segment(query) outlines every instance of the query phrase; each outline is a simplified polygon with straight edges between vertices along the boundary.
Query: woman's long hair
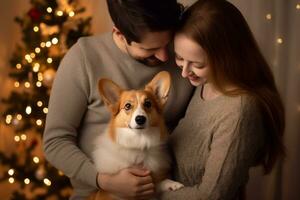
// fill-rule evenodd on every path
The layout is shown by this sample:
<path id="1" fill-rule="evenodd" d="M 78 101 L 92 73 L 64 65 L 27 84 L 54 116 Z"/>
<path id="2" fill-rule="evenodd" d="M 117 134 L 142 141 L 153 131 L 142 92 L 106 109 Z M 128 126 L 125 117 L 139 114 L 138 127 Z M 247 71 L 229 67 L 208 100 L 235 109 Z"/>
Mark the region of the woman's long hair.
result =
<path id="1" fill-rule="evenodd" d="M 178 28 L 178 32 L 183 34 L 195 41 L 203 48 L 207 55 L 213 79 L 213 83 L 223 94 L 232 96 L 243 94 L 248 94 L 255 97 L 262 113 L 263 121 L 266 130 L 265 143 L 265 148 L 261 158 L 261 162 L 265 168 L 265 173 L 269 173 L 273 167 L 278 157 L 284 155 L 283 134 L 285 125 L 283 104 L 277 89 L 271 69 L 260 51 L 258 46 L 246 21 L 238 9 L 230 3 L 224 0 L 200 0 L 195 3 L 183 13 L 181 22 Z M 229 91 L 225 90 L 223 83 L 229 83 L 235 85 L 238 89 Z"/>

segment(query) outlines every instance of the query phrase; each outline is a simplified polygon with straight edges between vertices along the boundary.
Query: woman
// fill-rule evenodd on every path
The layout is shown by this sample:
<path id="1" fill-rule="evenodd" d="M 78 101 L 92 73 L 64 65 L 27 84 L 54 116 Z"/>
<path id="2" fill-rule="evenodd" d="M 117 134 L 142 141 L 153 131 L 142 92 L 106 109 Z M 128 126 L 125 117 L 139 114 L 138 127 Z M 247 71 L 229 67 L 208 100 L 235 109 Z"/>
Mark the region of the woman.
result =
<path id="1" fill-rule="evenodd" d="M 230 3 L 224 0 L 199 0 L 184 12 L 181 23 L 175 36 L 174 44 L 177 64 L 182 70 L 182 76 L 189 79 L 190 83 L 197 87 L 194 95 L 187 110 L 185 118 L 181 120 L 178 126 L 173 133 L 170 141 L 176 163 L 175 178 L 186 186 L 182 189 L 162 194 L 161 199 L 179 200 L 186 199 L 190 200 L 237 199 L 243 199 L 243 190 L 248 180 L 249 167 L 262 165 L 265 173 L 269 173 L 278 157 L 284 154 L 282 139 L 284 128 L 284 109 L 270 68 L 263 57 L 245 20 L 239 10 Z"/>

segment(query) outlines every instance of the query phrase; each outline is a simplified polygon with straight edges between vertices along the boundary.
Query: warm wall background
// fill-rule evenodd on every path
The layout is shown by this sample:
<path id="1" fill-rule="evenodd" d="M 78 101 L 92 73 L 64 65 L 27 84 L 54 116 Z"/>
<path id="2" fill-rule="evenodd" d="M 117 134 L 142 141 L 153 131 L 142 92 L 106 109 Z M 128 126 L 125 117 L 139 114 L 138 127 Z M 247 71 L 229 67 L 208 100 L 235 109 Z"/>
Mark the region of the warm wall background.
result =
<path id="1" fill-rule="evenodd" d="M 300 158 L 299 154 L 300 150 L 300 72 L 300 0 L 231 0 L 241 11 L 246 18 L 264 54 L 271 65 L 286 107 L 287 123 L 285 138 L 285 142 L 287 149 L 287 157 L 285 162 L 279 164 L 277 169 L 270 176 L 262 177 L 258 169 L 251 170 L 250 180 L 248 187 L 248 199 L 262 200 L 266 199 L 275 200 L 296 200 L 300 199 L 300 192 L 299 188 L 300 182 Z M 18 16 L 27 11 L 29 7 L 29 0 L 0 0 L 0 98 L 6 96 L 10 91 L 12 84 L 11 80 L 7 77 L 7 71 L 10 57 L 14 51 L 15 45 L 21 41 L 21 36 L 20 29 L 14 21 L 15 16 Z M 106 31 L 110 31 L 112 25 L 106 9 L 106 0 L 81 0 L 83 6 L 87 7 L 87 14 L 92 15 L 92 30 L 94 34 L 99 34 Z M 4 143 L 13 142 L 8 130 L 0 123 L 0 148 L 4 146 Z M 10 191 L 8 185 L 0 185 L 0 200 L 6 200 Z M 189 4 L 196 0 L 181 0 L 186 4 Z M 0 114 L 3 109 L 0 103 Z M 278 42 L 278 39 L 282 39 L 282 43 Z"/>

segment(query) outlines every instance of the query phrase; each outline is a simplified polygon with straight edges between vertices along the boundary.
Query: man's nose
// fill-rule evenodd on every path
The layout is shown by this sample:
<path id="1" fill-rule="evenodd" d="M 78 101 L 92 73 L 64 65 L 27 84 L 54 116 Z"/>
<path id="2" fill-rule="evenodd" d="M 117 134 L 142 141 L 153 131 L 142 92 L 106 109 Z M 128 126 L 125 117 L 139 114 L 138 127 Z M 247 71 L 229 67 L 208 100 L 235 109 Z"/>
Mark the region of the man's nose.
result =
<path id="1" fill-rule="evenodd" d="M 158 59 L 163 62 L 165 62 L 169 59 L 167 47 L 163 47 L 165 48 L 162 48 L 158 50 L 157 51 L 154 56 Z"/>

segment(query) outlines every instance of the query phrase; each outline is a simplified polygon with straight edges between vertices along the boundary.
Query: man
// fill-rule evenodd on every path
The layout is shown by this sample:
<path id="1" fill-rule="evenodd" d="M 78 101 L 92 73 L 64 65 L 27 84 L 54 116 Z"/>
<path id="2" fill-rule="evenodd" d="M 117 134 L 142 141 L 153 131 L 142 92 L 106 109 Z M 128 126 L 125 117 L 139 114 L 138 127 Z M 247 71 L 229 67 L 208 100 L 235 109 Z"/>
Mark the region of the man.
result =
<path id="1" fill-rule="evenodd" d="M 173 31 L 179 19 L 182 9 L 181 5 L 174 0 L 107 0 L 109 11 L 114 24 L 112 32 L 105 35 L 82 38 L 71 48 L 62 61 L 59 68 L 52 88 L 44 136 L 44 149 L 47 160 L 70 177 L 74 190 L 72 200 L 84 200 L 93 190 L 103 189 L 123 198 L 146 199 L 153 195 L 154 187 L 149 171 L 135 167 L 121 170 L 116 174 L 111 175 L 98 173 L 90 159 L 93 148 L 93 143 L 96 136 L 105 130 L 109 120 L 110 115 L 100 98 L 98 92 L 98 80 L 105 77 L 113 80 L 124 88 L 138 89 L 144 86 L 157 73 L 162 70 L 170 71 L 172 78 L 172 85 L 169 97 L 165 109 L 166 124 L 172 129 L 184 113 L 192 91 L 190 84 L 185 80 L 180 78 L 180 73 L 173 62 L 173 58 L 169 58 L 168 45 L 172 39 Z"/>

